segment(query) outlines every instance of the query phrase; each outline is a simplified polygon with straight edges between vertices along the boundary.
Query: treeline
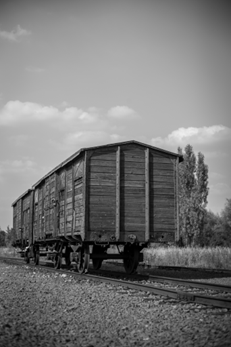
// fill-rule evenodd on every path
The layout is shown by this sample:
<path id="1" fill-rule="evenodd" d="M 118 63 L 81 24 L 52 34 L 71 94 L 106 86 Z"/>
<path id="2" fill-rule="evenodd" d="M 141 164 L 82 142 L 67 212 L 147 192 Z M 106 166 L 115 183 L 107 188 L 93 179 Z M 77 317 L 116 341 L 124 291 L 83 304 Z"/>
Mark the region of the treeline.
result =
<path id="1" fill-rule="evenodd" d="M 16 240 L 16 233 L 14 229 L 8 226 L 6 232 L 1 229 L 1 226 L 0 229 L 0 247 L 8 247 L 13 245 Z"/>
<path id="2" fill-rule="evenodd" d="M 197 156 L 194 153 L 191 145 L 187 145 L 184 151 L 180 148 L 178 148 L 178 153 L 183 154 L 184 160 L 179 167 L 179 215 L 180 237 L 179 245 L 184 246 L 213 246 L 231 246 L 231 199 L 227 199 L 226 203 L 220 214 L 216 214 L 206 209 L 209 190 L 208 185 L 208 167 L 204 161 L 204 155 L 199 152 Z"/>

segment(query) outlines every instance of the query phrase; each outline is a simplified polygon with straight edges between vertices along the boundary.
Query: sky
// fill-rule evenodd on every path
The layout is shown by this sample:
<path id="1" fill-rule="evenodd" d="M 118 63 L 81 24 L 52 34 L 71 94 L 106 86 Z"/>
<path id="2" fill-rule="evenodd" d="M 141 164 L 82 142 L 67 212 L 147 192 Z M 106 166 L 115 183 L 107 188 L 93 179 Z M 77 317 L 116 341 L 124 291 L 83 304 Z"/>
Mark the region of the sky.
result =
<path id="1" fill-rule="evenodd" d="M 224 207 L 227 198 L 231 198 L 231 116 L 231 8 L 228 1 L 218 0 L 84 0 L 1 0 L 0 5 L 0 226 L 3 230 L 12 225 L 12 202 L 28 189 L 50 170 L 81 148 L 129 140 L 134 140 L 175 152 L 179 146 L 184 149 L 187 144 L 193 145 L 194 154 L 203 153 L 209 169 L 209 192 L 207 209 L 219 214 Z"/>

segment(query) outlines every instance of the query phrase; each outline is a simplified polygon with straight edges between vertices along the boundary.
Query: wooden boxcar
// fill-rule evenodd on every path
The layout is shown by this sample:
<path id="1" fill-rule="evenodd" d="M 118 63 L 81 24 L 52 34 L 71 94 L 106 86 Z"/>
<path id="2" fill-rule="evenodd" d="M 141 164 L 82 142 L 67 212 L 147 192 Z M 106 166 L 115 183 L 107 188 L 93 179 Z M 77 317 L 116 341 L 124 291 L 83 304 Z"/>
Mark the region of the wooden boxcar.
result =
<path id="1" fill-rule="evenodd" d="M 182 160 L 182 156 L 135 141 L 130 141 L 107 145 L 81 149 L 43 177 L 29 190 L 17 199 L 13 204 L 14 227 L 17 232 L 18 240 L 30 244 L 26 256 L 27 262 L 32 256 L 38 264 L 42 248 L 46 247 L 47 253 L 54 259 L 54 263 L 57 268 L 61 266 L 63 256 L 68 266 L 74 261 L 79 272 L 87 271 L 90 257 L 94 267 L 99 269 L 104 259 L 118 258 L 123 259 L 125 269 L 129 274 L 135 271 L 142 256 L 139 252 L 151 242 L 176 242 L 179 236 L 178 213 L 178 165 Z M 119 254 L 113 254 L 107 251 L 111 244 L 118 245 Z"/>

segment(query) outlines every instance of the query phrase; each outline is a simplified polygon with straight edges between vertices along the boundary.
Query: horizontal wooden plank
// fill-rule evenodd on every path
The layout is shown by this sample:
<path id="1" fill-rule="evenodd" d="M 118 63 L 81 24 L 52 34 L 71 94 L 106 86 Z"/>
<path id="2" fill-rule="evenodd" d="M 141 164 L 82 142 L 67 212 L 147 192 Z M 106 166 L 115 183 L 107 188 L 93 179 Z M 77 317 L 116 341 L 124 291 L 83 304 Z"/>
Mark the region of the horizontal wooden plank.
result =
<path id="1" fill-rule="evenodd" d="M 108 173 L 90 172 L 89 175 L 89 179 L 106 180 L 110 180 L 115 181 L 116 179 L 116 175 L 115 171 L 114 173 Z"/>
<path id="2" fill-rule="evenodd" d="M 82 194 L 83 192 L 83 187 L 81 186 L 82 187 L 75 188 L 74 193 L 75 196 L 79 194 Z"/>
<path id="3" fill-rule="evenodd" d="M 173 232 L 164 231 L 160 232 L 155 232 L 150 234 L 150 241 L 153 242 L 160 242 L 158 243 L 165 242 L 174 242 L 175 240 L 175 233 Z"/>
<path id="4" fill-rule="evenodd" d="M 166 164 L 173 165 L 173 163 L 170 158 L 165 157 L 161 156 L 160 157 L 156 156 L 150 155 L 150 164 L 153 165 L 153 163 L 155 167 L 155 165 L 158 166 L 160 164 Z"/>
<path id="5" fill-rule="evenodd" d="M 159 223 L 154 223 L 154 230 L 157 231 L 167 230 L 169 231 L 174 230 L 176 229 L 176 225 L 175 224 Z"/>
<path id="6" fill-rule="evenodd" d="M 82 193 L 80 194 L 75 195 L 74 200 L 77 201 L 82 201 L 83 197 L 83 194 Z"/>
<path id="7" fill-rule="evenodd" d="M 121 181 L 128 181 L 126 180 L 133 181 L 143 181 L 144 183 L 145 179 L 145 175 L 143 174 L 135 174 L 137 173 L 131 174 L 124 174 L 122 171 L 121 174 Z"/>
<path id="8" fill-rule="evenodd" d="M 106 204 L 110 203 L 108 204 L 115 204 L 116 200 L 116 197 L 114 196 L 107 196 L 109 195 L 101 196 L 97 196 L 89 195 L 88 200 L 89 200 L 89 204 L 93 203 L 96 204 L 102 204 L 102 203 Z"/>
<path id="9" fill-rule="evenodd" d="M 150 189 L 150 196 L 154 196 L 155 199 L 155 196 L 170 195 L 175 195 L 175 191 L 174 188 L 153 188 L 155 189 Z"/>
<path id="10" fill-rule="evenodd" d="M 129 161 L 121 161 L 121 170 L 123 170 L 131 168 L 136 169 L 134 168 L 141 169 L 145 170 L 145 162 Z"/>
<path id="11" fill-rule="evenodd" d="M 144 224 L 134 223 L 121 223 L 121 233 L 126 232 L 130 232 L 132 233 L 136 231 L 143 231 L 144 233 L 145 229 L 145 225 Z"/>
<path id="12" fill-rule="evenodd" d="M 73 215 L 73 208 L 72 207 L 67 209 L 66 210 L 66 215 Z"/>
<path id="13" fill-rule="evenodd" d="M 145 186 L 145 182 L 143 181 L 135 181 L 125 180 L 121 180 L 120 185 L 122 187 L 135 187 L 139 188 L 137 187 L 144 188 Z"/>
<path id="14" fill-rule="evenodd" d="M 66 199 L 66 204 L 72 203 L 72 196 Z"/>
<path id="15" fill-rule="evenodd" d="M 99 166 L 95 165 L 94 167 L 93 165 L 89 167 L 89 173 L 114 173 L 116 172 L 116 168 L 113 166 Z"/>
<path id="16" fill-rule="evenodd" d="M 121 221 L 122 225 L 127 224 L 134 224 L 145 225 L 145 216 L 141 214 L 140 215 L 132 216 L 128 216 L 128 215 L 121 217 Z"/>
<path id="17" fill-rule="evenodd" d="M 156 188 L 160 189 L 164 188 L 168 189 L 166 188 L 174 189 L 175 185 L 173 179 L 172 181 L 164 182 L 151 182 L 150 185 L 150 189 L 154 189 Z"/>
<path id="18" fill-rule="evenodd" d="M 90 171 L 92 166 L 105 167 L 114 167 L 115 169 L 116 165 L 116 161 L 114 160 L 97 160 L 99 159 L 95 160 L 91 159 L 89 161 Z"/>
<path id="19" fill-rule="evenodd" d="M 150 179 L 152 182 L 154 178 L 158 176 L 168 176 L 175 177 L 175 175 L 174 171 L 170 170 L 157 169 L 155 170 L 151 173 L 150 174 Z"/>
<path id="20" fill-rule="evenodd" d="M 145 188 L 135 187 L 121 187 L 120 191 L 121 195 L 125 195 L 124 194 L 128 195 L 132 194 L 130 195 L 138 194 L 142 196 L 146 195 L 145 194 Z"/>
<path id="21" fill-rule="evenodd" d="M 170 183 L 168 182 L 173 182 L 175 181 L 174 176 L 163 175 L 161 176 L 156 176 L 152 177 L 154 178 L 150 177 L 150 186 L 153 183 L 161 182 L 165 182 Z"/>
<path id="22" fill-rule="evenodd" d="M 115 225 L 104 224 L 98 223 L 100 224 L 93 223 L 89 223 L 89 228 L 88 226 L 89 231 L 97 231 L 95 230 L 101 231 L 105 230 L 105 229 L 109 231 L 115 231 Z"/>
<path id="23" fill-rule="evenodd" d="M 130 204 L 137 205 L 141 203 L 141 204 L 145 202 L 145 197 L 142 195 L 135 194 L 133 195 L 121 195 L 121 204 L 122 206 L 128 204 Z"/>
<path id="24" fill-rule="evenodd" d="M 143 165 L 144 166 L 139 166 L 133 167 L 130 165 L 129 167 L 125 166 L 124 165 L 121 169 L 121 173 L 126 174 L 132 174 L 145 175 L 145 166 Z"/>
<path id="25" fill-rule="evenodd" d="M 123 215 L 127 213 L 128 214 L 130 214 L 130 212 L 136 213 L 140 212 L 138 213 L 144 213 L 145 211 L 145 204 L 143 204 L 135 205 L 135 206 L 130 204 L 126 204 L 128 205 L 121 206 L 121 215 Z"/>
<path id="26" fill-rule="evenodd" d="M 132 155 L 134 154 L 124 155 L 122 152 L 121 154 L 121 164 L 124 165 L 124 163 L 130 162 L 131 163 L 136 163 L 143 164 L 144 166 L 145 160 L 144 154 L 141 158 L 141 156 Z"/>
<path id="27" fill-rule="evenodd" d="M 112 196 L 116 194 L 116 187 L 114 186 L 89 186 L 88 193 L 90 195 L 96 196 L 100 195 L 107 196 Z"/>
<path id="28" fill-rule="evenodd" d="M 151 192 L 150 196 L 150 200 L 154 200 L 154 202 L 163 202 L 171 200 L 173 201 L 175 200 L 175 196 L 174 193 L 171 193 L 167 192 L 169 193 L 164 194 L 166 193 L 160 194 L 154 194 L 154 196 Z"/>
<path id="29" fill-rule="evenodd" d="M 100 186 L 106 185 L 107 186 L 115 186 L 115 181 L 108 180 L 98 179 L 89 179 L 89 182 L 88 180 L 89 185 L 95 186 L 99 185 Z"/>
<path id="30" fill-rule="evenodd" d="M 109 160 L 111 161 L 116 160 L 116 151 L 112 151 L 114 152 L 95 152 L 91 155 L 90 159 L 91 161 L 104 160 Z"/>

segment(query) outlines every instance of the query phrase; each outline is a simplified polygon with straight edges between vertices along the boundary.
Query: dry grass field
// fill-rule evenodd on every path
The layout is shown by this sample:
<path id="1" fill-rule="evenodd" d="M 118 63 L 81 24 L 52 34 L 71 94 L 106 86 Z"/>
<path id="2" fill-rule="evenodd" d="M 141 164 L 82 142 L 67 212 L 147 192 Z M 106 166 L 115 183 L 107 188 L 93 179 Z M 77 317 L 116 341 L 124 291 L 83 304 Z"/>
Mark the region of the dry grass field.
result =
<path id="1" fill-rule="evenodd" d="M 163 247 L 148 248 L 143 251 L 144 255 L 144 262 L 149 265 L 154 266 L 175 266 L 196 267 L 200 268 L 221 269 L 231 269 L 231 248 L 227 247 L 205 248 L 180 248 L 172 246 L 167 248 Z M 0 247 L 0 256 L 8 256 L 19 257 L 18 250 L 12 247 Z M 115 249 L 109 249 L 113 253 L 117 253 L 116 247 Z"/>
<path id="2" fill-rule="evenodd" d="M 17 252 L 18 250 L 13 247 L 0 247 L 0 256 L 7 256 L 12 257 L 19 256 Z"/>
<path id="3" fill-rule="evenodd" d="M 161 247 L 157 248 L 149 248 L 144 250 L 144 260 L 146 264 L 154 266 L 175 266 L 196 267 L 200 268 L 223 269 L 231 269 L 231 248 L 227 247 L 205 248 L 178 248 L 173 246 L 168 248 Z"/>

